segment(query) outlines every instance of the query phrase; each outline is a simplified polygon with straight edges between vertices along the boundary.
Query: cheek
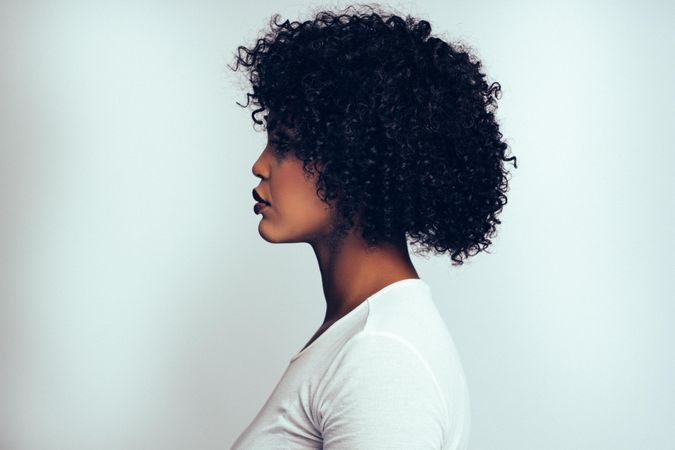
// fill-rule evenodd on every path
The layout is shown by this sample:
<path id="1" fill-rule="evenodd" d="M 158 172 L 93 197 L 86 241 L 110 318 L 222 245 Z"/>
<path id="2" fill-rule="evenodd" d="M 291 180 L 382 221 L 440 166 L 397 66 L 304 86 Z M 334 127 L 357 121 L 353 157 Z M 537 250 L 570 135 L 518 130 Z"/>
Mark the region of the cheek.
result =
<path id="1" fill-rule="evenodd" d="M 292 166 L 284 170 L 279 172 L 275 180 L 274 193 L 275 199 L 283 210 L 284 219 L 288 219 L 310 227 L 324 226 L 330 221 L 330 210 L 328 205 L 320 200 L 316 193 L 316 187 L 313 180 L 305 178 L 301 167 Z"/>

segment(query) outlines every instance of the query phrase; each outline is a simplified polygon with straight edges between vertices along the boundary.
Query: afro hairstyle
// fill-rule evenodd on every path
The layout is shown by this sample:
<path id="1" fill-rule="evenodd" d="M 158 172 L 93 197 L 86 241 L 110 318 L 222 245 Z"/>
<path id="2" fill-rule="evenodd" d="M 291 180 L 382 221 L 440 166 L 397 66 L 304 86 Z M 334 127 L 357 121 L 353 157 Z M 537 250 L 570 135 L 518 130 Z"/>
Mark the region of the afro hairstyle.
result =
<path id="1" fill-rule="evenodd" d="M 317 196 L 323 201 L 335 205 L 339 220 L 335 230 L 340 238 L 356 225 L 369 248 L 385 242 L 409 242 L 417 255 L 449 253 L 454 266 L 463 264 L 463 259 L 486 249 L 495 235 L 498 216 L 507 202 L 508 178 L 503 162 L 510 161 L 517 167 L 516 157 L 505 157 L 506 145 L 494 114 L 501 89 L 499 82 L 488 84 L 480 61 L 461 43 L 450 43 L 432 35 L 429 21 L 395 15 L 369 5 L 351 6 L 337 12 L 321 10 L 312 20 L 278 22 L 279 14 L 272 15 L 268 29 L 250 47 L 238 46 L 233 71 L 243 65 L 252 88 L 244 108 L 252 102 L 257 107 L 251 114 L 254 124 L 266 124 L 267 131 L 274 135 L 274 152 L 282 159 L 289 151 L 300 160 L 307 175 L 316 174 Z M 255 115 L 267 111 L 264 122 Z"/>

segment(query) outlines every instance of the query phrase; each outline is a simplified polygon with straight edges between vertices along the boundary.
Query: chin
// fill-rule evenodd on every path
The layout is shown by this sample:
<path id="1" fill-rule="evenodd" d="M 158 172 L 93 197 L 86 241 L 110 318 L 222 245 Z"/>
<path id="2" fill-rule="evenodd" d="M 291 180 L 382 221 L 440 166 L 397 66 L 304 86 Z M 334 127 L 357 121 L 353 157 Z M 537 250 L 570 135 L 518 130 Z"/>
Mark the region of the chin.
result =
<path id="1" fill-rule="evenodd" d="M 265 229 L 268 228 L 262 220 L 259 224 L 258 229 L 259 235 L 266 241 L 270 243 L 281 243 L 288 241 L 284 240 Z"/>

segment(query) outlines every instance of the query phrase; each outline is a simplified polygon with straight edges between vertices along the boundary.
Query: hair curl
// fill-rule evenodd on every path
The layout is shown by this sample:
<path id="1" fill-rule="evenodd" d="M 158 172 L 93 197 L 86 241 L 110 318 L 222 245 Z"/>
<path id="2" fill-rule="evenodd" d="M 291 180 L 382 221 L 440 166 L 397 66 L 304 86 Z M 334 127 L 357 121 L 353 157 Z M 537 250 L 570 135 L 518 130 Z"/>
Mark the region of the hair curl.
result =
<path id="1" fill-rule="evenodd" d="M 275 151 L 282 155 L 291 150 L 301 161 L 308 175 L 318 169 L 317 194 L 325 202 L 336 201 L 340 219 L 340 237 L 355 225 L 355 217 L 359 218 L 362 236 L 369 246 L 406 239 L 419 247 L 415 253 L 451 253 L 452 265 L 462 265 L 464 258 L 486 249 L 501 222 L 497 217 L 507 202 L 508 178 L 503 162 L 510 161 L 517 167 L 516 157 L 505 158 L 507 147 L 494 114 L 501 89 L 497 82 L 488 85 L 480 61 L 461 44 L 450 43 L 432 36 L 430 22 L 409 17 L 403 18 L 366 5 L 361 12 L 352 5 L 340 12 L 320 11 L 313 20 L 277 23 L 278 13 L 271 16 L 269 31 L 250 48 L 238 46 L 235 71 L 242 65 L 247 70 L 253 93 L 247 93 L 247 107 L 251 101 L 259 107 L 250 114 L 255 124 L 264 124 L 255 115 L 266 110 L 273 114 L 264 116 L 269 130 L 279 137 Z M 292 136 L 284 131 L 271 116 L 295 130 Z"/>

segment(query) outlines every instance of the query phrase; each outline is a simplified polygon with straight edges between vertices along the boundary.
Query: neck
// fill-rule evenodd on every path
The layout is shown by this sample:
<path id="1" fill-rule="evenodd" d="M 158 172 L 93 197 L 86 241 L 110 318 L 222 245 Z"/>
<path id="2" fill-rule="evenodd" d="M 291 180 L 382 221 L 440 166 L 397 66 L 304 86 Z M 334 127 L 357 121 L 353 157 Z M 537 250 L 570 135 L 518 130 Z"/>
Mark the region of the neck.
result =
<path id="1" fill-rule="evenodd" d="M 369 249 L 355 229 L 346 234 L 337 249 L 325 240 L 310 243 L 315 253 L 320 269 L 324 294 L 327 304 L 324 325 L 330 324 L 346 314 L 357 306 L 369 296 L 391 283 L 404 279 L 419 277 L 409 257 L 406 241 L 402 240 L 397 243 L 388 243 Z"/>

